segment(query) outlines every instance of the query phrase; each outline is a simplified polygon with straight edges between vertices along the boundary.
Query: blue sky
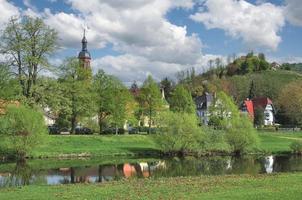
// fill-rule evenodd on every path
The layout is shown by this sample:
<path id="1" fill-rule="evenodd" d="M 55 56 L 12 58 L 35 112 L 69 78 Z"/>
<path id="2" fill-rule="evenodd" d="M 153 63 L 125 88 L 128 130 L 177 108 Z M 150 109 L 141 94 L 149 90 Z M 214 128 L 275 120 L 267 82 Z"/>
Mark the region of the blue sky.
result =
<path id="1" fill-rule="evenodd" d="M 89 48 L 93 58 L 93 70 L 102 69 L 109 73 L 117 76 L 125 82 L 141 81 L 150 73 L 157 79 L 167 76 L 172 76 L 178 71 L 191 67 L 195 67 L 201 71 L 205 69 L 209 60 L 218 57 L 225 58 L 229 55 L 236 54 L 242 54 L 252 50 L 256 52 L 264 52 L 270 60 L 275 60 L 279 62 L 302 62 L 302 6 L 299 0 L 214 0 L 91 0 L 87 1 L 77 0 L 66 0 L 62 1 L 56 0 L 0 0 L 0 8 L 7 11 L 0 19 L 0 23 L 4 24 L 6 19 L 12 15 L 25 14 L 44 18 L 46 23 L 57 30 L 59 34 L 61 49 L 51 57 L 52 62 L 58 64 L 67 56 L 76 56 L 80 48 L 80 42 L 84 26 L 88 27 L 87 36 L 89 43 Z"/>

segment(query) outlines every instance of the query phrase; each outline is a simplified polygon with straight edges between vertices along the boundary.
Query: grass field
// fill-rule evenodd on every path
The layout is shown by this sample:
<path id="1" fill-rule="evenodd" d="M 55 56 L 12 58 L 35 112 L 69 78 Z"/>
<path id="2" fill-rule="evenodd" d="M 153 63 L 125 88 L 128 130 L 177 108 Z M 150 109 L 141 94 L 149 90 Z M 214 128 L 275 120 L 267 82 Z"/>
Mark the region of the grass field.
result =
<path id="1" fill-rule="evenodd" d="M 17 199 L 23 200 L 66 199 L 71 199 L 75 200 L 80 199 L 134 199 L 212 199 L 210 200 L 221 199 L 254 199 L 269 200 L 273 199 L 292 200 L 300 200 L 302 196 L 302 173 L 294 173 L 292 174 L 286 174 L 264 175 L 250 176 L 246 175 L 238 176 L 213 176 L 168 178 L 152 179 L 133 179 L 101 184 L 84 184 L 70 185 L 48 186 L 27 186 L 20 188 L 12 188 L 0 189 L 0 199 L 6 200 Z"/>
<path id="2" fill-rule="evenodd" d="M 111 156 L 118 155 L 125 156 L 134 155 L 140 153 L 155 153 L 158 149 L 150 136 L 144 135 L 138 135 L 98 136 L 78 136 L 74 135 L 70 136 L 63 136 L 59 135 L 57 136 L 50 136 L 47 142 L 34 149 L 30 154 L 33 157 L 53 157 L 76 156 L 82 154 L 82 156 Z"/>
<path id="3" fill-rule="evenodd" d="M 302 133 L 300 132 L 259 132 L 260 142 L 260 147 L 259 145 L 260 150 L 264 152 L 277 154 L 282 153 L 289 153 L 291 152 L 290 145 L 293 141 L 297 140 L 301 140 L 302 142 Z"/>
<path id="4" fill-rule="evenodd" d="M 51 135 L 45 143 L 37 147 L 30 152 L 29 156 L 33 158 L 45 158 L 72 157 L 105 156 L 116 156 L 114 155 L 123 156 L 146 155 L 157 155 L 160 150 L 152 138 L 152 135 L 114 135 L 106 136 L 92 135 L 88 136 L 70 135 Z M 253 150 L 249 153 L 271 153 L 275 154 L 286 153 L 291 153 L 290 144 L 296 140 L 302 140 L 302 132 L 273 132 L 275 133 L 267 132 L 259 132 L 260 143 L 258 150 Z M 226 149 L 221 147 L 221 152 Z"/>

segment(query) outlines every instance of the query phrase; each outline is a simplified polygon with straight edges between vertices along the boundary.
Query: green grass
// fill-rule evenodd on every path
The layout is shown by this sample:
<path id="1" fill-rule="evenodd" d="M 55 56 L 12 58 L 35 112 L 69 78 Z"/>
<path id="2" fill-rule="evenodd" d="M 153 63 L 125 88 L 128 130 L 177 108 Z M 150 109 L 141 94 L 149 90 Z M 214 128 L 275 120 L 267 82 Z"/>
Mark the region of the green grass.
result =
<path id="1" fill-rule="evenodd" d="M 154 155 L 158 155 L 160 149 L 159 147 L 152 138 L 152 135 L 117 135 L 106 136 L 92 135 L 88 136 L 70 135 L 66 136 L 62 135 L 51 135 L 45 144 L 40 145 L 31 151 L 28 155 L 32 158 L 44 158 L 73 157 L 114 156 L 125 156 L 146 155 L 150 154 Z M 259 132 L 260 142 L 258 150 L 252 150 L 251 153 L 271 153 L 275 154 L 284 153 L 291 153 L 290 145 L 293 141 L 302 139 L 302 132 L 290 133 L 292 132 Z M 221 145 L 215 148 L 218 151 L 225 151 L 227 148 Z"/>
<path id="2" fill-rule="evenodd" d="M 298 140 L 302 140 L 302 133 L 300 132 L 259 132 L 260 142 L 260 150 L 264 152 L 272 153 L 276 154 L 281 153 L 289 153 L 291 152 L 290 145 L 293 141 Z"/>
<path id="3" fill-rule="evenodd" d="M 35 158 L 38 157 L 53 157 L 76 156 L 80 154 L 84 156 L 106 156 L 123 155 L 127 156 L 141 154 L 139 153 L 157 152 L 158 148 L 151 138 L 153 136 L 143 135 L 129 135 L 107 136 L 78 136 L 74 135 L 70 136 L 63 136 L 59 135 L 57 136 L 49 136 L 49 139 L 44 144 L 39 146 L 33 150 L 29 155 Z"/>
<path id="4" fill-rule="evenodd" d="M 300 200 L 302 195 L 302 173 L 296 173 L 292 174 L 286 174 L 264 175 L 250 176 L 246 175 L 236 176 L 186 177 L 151 179 L 133 179 L 101 184 L 86 184 L 70 185 L 48 186 L 27 186 L 19 188 L 10 188 L 0 189 L 0 199 L 6 200 L 13 199 L 27 200 L 62 199 L 71 199 L 75 200 L 80 199 L 150 199 L 228 199 L 257 199 L 268 200 L 272 199 L 293 200 Z"/>

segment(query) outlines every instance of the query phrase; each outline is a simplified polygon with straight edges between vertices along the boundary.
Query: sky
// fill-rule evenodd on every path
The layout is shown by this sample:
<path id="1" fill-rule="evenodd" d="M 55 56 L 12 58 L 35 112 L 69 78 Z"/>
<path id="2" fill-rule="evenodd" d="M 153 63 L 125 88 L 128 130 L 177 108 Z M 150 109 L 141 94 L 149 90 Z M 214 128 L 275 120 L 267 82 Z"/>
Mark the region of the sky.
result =
<path id="1" fill-rule="evenodd" d="M 265 53 L 269 61 L 286 62 L 302 62 L 302 5 L 301 0 L 85 0 L 0 0 L 0 27 L 3 28 L 10 17 L 20 15 L 26 15 L 43 18 L 46 24 L 58 32 L 60 49 L 48 59 L 55 65 L 59 65 L 66 57 L 76 56 L 81 49 L 81 40 L 84 28 L 87 29 L 88 48 L 92 56 L 92 68 L 95 73 L 100 69 L 119 78 L 126 84 L 130 84 L 134 81 L 141 82 L 150 74 L 157 80 L 167 77 L 174 77 L 178 71 L 194 67 L 199 73 L 207 69 L 209 60 L 218 57 L 225 59 L 232 54 L 241 55 L 251 51 Z"/>

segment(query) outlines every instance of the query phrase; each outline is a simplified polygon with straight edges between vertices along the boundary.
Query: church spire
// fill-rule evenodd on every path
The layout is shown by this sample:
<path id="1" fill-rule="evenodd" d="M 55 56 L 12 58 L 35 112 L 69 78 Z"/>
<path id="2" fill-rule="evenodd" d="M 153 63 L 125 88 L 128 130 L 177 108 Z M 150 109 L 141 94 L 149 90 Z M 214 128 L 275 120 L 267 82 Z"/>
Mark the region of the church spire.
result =
<path id="1" fill-rule="evenodd" d="M 87 47 L 88 42 L 86 38 L 86 30 L 84 29 L 82 41 L 82 49 L 78 56 L 79 59 L 83 68 L 90 68 L 90 63 L 91 57 Z"/>

